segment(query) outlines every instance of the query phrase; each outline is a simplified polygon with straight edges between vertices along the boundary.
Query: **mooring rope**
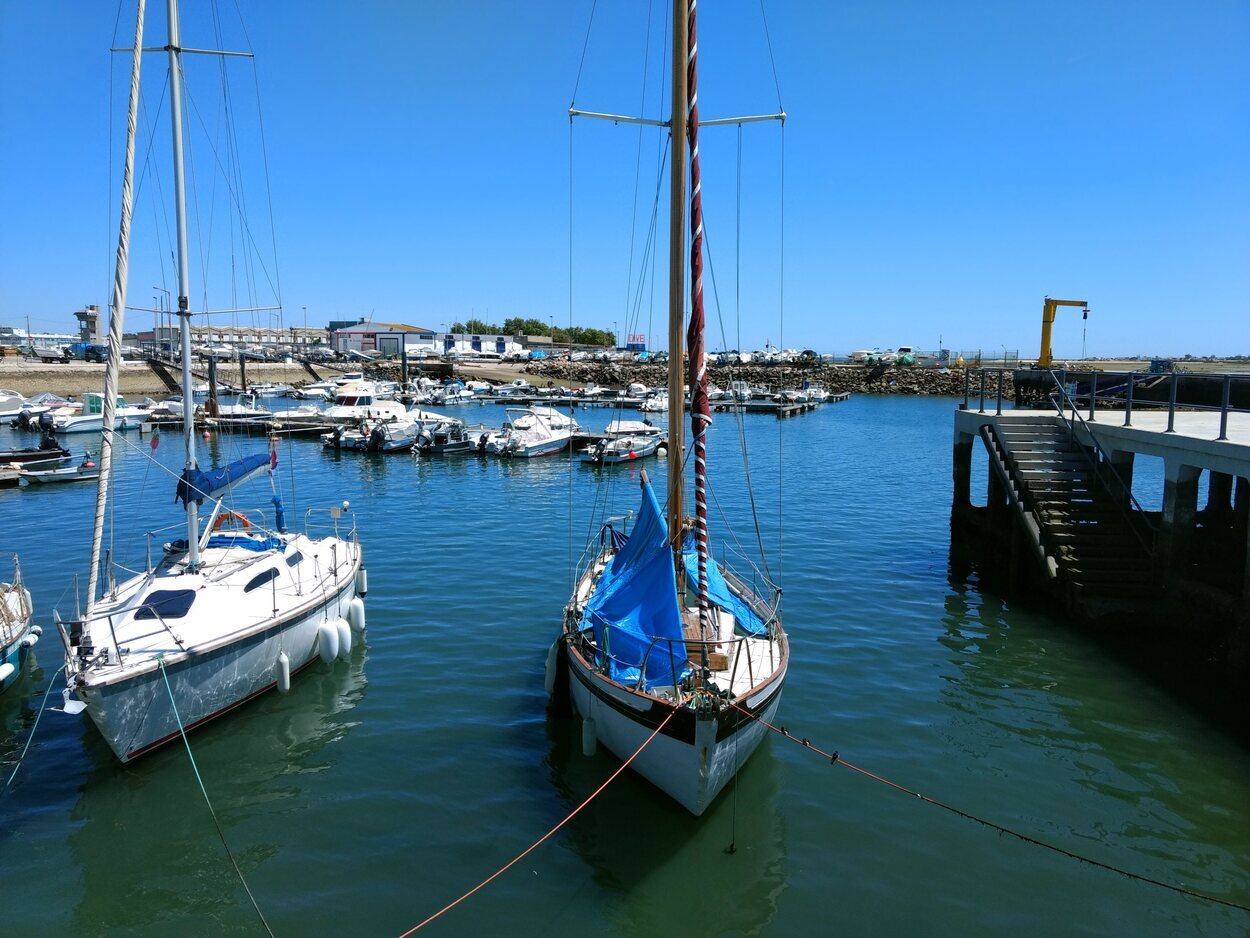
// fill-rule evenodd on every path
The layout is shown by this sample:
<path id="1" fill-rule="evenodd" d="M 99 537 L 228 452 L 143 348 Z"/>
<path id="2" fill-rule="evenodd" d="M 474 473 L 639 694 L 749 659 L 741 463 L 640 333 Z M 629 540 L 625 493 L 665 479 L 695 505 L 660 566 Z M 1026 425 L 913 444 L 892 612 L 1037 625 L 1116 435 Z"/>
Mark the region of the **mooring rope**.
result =
<path id="1" fill-rule="evenodd" d="M 769 729 L 829 760 L 830 764 L 840 765 L 891 788 L 993 830 L 1058 854 L 1123 876 L 1131 880 L 1162 888 L 1179 894 L 1250 913 L 1250 906 L 1194 890 L 1182 885 L 1171 883 L 1133 872 L 1047 842 L 1025 833 L 1009 828 L 983 817 L 971 813 L 876 774 L 842 759 L 837 751 L 827 752 L 814 745 L 805 737 L 795 737 L 783 726 L 775 726 L 736 704 L 730 703 L 737 709 Z"/>
<path id="2" fill-rule="evenodd" d="M 43 696 L 42 702 L 31 729 L 30 733 L 14 768 L 0 791 L 0 795 L 5 793 L 16 776 L 33 740 L 43 712 L 46 708 L 47 702 L 52 688 L 65 666 L 61 665 L 54 673 Z"/>
<path id="3" fill-rule="evenodd" d="M 494 873 L 464 894 L 400 935 L 399 938 L 407 938 L 482 889 L 504 873 L 546 841 L 570 821 L 610 785 L 659 734 L 678 711 L 681 705 L 673 708 L 647 739 L 593 792 L 570 813 L 540 838 L 518 855 Z"/>
<path id="4" fill-rule="evenodd" d="M 175 718 L 196 779 L 209 810 L 218 834 L 238 878 L 241 883 L 267 934 L 273 938 L 274 934 L 259 906 L 231 850 L 205 787 L 188 740 L 186 731 L 177 708 L 163 660 L 159 657 L 157 660 L 169 697 Z"/>

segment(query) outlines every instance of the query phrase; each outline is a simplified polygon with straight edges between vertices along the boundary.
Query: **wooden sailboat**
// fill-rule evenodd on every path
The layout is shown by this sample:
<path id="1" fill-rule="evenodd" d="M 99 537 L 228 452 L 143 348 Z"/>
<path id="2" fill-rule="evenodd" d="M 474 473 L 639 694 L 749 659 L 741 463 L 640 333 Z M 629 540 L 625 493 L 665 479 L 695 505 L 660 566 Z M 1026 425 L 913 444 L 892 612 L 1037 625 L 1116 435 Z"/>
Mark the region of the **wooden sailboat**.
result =
<path id="1" fill-rule="evenodd" d="M 347 506 L 308 511 L 303 534 L 287 531 L 280 496 L 273 492 L 273 514 L 228 510 L 223 500 L 240 482 L 269 472 L 272 485 L 277 450 L 248 455 L 214 471 L 197 466 L 194 420 L 189 407 L 182 413 L 186 464 L 175 495 L 185 506 L 185 536 L 164 545 L 149 543 L 147 569 L 117 584 L 109 575 L 106 588 L 98 595 L 102 533 L 108 496 L 121 335 L 126 295 L 136 120 L 145 4 L 139 0 L 134 41 L 122 207 L 103 403 L 100 470 L 85 616 L 58 624 L 66 652 L 66 710 L 86 710 L 118 758 L 125 763 L 273 688 L 288 689 L 292 674 L 319 657 L 330 662 L 349 653 L 353 634 L 364 629 L 366 580 L 361 550 Z M 169 72 L 184 402 L 192 400 L 190 296 L 182 131 L 182 53 L 177 0 L 167 0 Z M 207 500 L 213 508 L 201 531 L 199 506 Z"/>
<path id="2" fill-rule="evenodd" d="M 671 454 L 668 461 L 667 512 L 665 516 L 645 472 L 641 473 L 641 507 L 629 534 L 605 523 L 587 568 L 580 573 L 565 612 L 562 632 L 548 659 L 548 690 L 565 681 L 572 707 L 582 719 L 584 746 L 599 742 L 643 776 L 696 815 L 701 814 L 754 751 L 779 705 L 789 660 L 788 642 L 779 615 L 780 590 L 770 586 L 770 596 L 757 595 L 746 583 L 708 557 L 705 432 L 711 423 L 703 339 L 702 222 L 698 136 L 696 20 L 694 1 L 674 3 L 669 335 L 669 418 Z M 691 315 L 688 332 L 695 517 L 688 522 L 683 515 L 683 396 L 682 353 L 683 216 L 687 141 L 690 155 Z M 660 734 L 643 746 L 658 727 Z"/>

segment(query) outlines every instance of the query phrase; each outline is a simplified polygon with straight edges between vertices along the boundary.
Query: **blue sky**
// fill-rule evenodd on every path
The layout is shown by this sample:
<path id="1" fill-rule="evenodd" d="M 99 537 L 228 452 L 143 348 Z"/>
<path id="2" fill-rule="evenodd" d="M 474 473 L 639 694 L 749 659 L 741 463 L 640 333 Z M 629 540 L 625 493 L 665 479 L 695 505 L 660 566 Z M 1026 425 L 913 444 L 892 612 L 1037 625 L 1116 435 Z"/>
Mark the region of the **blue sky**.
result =
<path id="1" fill-rule="evenodd" d="M 1043 294 L 1090 300 L 1089 354 L 1250 353 L 1250 4 L 1226 0 L 1187 5 L 1148 2 L 771 2 L 767 10 L 784 109 L 784 319 L 782 313 L 781 129 L 771 123 L 743 129 L 740 217 L 736 205 L 737 129 L 708 127 L 702 140 L 708 232 L 727 344 L 758 348 L 765 340 L 833 352 L 876 346 L 1016 348 L 1035 355 Z M 362 315 L 432 327 L 471 316 L 569 319 L 570 103 L 592 3 L 246 3 L 245 37 L 233 1 L 219 8 L 225 45 L 254 49 L 273 206 L 271 237 L 251 63 L 229 62 L 230 89 L 253 251 L 232 226 L 224 176 L 213 181 L 213 145 L 225 164 L 216 61 L 188 62 L 198 206 L 192 305 L 273 304 L 272 269 L 278 270 L 286 325 Z M 5 221 L 0 238 L 0 324 L 68 329 L 72 311 L 87 302 L 107 303 L 115 238 L 127 59 L 106 50 L 130 41 L 134 12 L 105 2 L 9 3 L 0 4 L 0 115 L 7 130 L 0 166 Z M 663 288 L 636 287 L 657 179 L 657 132 L 580 120 L 573 129 L 573 321 L 662 335 Z M 576 101 L 587 109 L 666 116 L 663 4 L 642 1 L 599 0 Z M 777 97 L 757 0 L 725 0 L 700 6 L 701 104 L 705 118 L 775 110 Z M 130 303 L 151 306 L 154 284 L 174 287 L 167 249 L 168 132 L 160 109 L 165 57 L 144 60 L 147 120 L 159 120 L 137 206 Z M 215 45 L 207 4 L 184 3 L 183 43 Z M 1061 314 L 1054 342 L 1061 357 L 1081 352 L 1081 319 Z M 164 43 L 163 4 L 150 4 L 147 45 Z M 714 308 L 711 347 L 722 345 Z"/>

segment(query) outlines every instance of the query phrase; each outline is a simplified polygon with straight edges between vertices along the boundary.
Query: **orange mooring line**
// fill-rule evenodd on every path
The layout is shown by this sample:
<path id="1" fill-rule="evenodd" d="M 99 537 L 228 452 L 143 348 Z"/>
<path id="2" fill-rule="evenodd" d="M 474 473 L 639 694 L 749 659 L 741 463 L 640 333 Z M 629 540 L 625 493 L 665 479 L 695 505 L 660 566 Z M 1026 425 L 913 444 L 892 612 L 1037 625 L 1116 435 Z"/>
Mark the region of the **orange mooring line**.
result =
<path id="1" fill-rule="evenodd" d="M 400 935 L 399 938 L 407 938 L 492 882 L 546 841 L 573 818 L 616 779 L 629 765 L 655 738 L 678 711 L 675 707 L 637 750 L 627 759 L 591 794 L 568 815 L 530 846 L 486 879 L 452 902 Z"/>

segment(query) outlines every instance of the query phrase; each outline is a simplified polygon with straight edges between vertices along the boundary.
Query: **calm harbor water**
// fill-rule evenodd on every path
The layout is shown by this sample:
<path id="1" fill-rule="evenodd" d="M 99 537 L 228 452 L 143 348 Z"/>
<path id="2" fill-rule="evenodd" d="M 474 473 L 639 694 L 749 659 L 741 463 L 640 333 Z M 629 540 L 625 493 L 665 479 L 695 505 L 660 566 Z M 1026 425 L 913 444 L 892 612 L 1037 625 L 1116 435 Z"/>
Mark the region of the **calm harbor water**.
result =
<path id="1" fill-rule="evenodd" d="M 597 498 L 619 512 L 637 506 L 636 467 L 597 470 L 556 459 L 528 462 L 335 455 L 306 440 L 282 443 L 278 475 L 293 520 L 308 507 L 351 501 L 370 573 L 367 638 L 344 664 L 310 666 L 286 696 L 272 693 L 191 736 L 199 767 L 234 853 L 277 934 L 396 935 L 454 899 L 514 857 L 580 803 L 617 765 L 610 755 L 582 756 L 577 723 L 547 717 L 542 670 Z M 951 399 L 859 397 L 786 422 L 755 414 L 743 418 L 765 543 L 782 578 L 793 659 L 779 719 L 794 733 L 869 770 L 1017 830 L 1133 871 L 1250 905 L 1250 749 L 1240 740 L 1076 630 L 949 574 Z M 435 934 L 605 935 L 988 934 L 1245 935 L 1250 915 L 1146 886 L 990 832 L 771 736 L 704 818 L 695 819 L 627 772 L 558 834 L 491 885 L 426 929 Z M 88 719 L 48 711 L 14 785 L 0 801 L 4 934 L 257 933 L 258 923 L 220 845 L 183 749 L 172 745 L 128 767 L 118 765 Z M 18 551 L 43 624 L 55 604 L 73 610 L 73 574 L 86 575 L 93 486 L 0 491 L 0 541 Z M 118 561 L 142 567 L 144 531 L 177 522 L 170 468 L 180 464 L 180 441 L 166 433 L 150 461 L 148 440 L 131 433 L 118 453 L 113 520 Z M 0 768 L 6 778 L 62 655 L 49 628 L 28 675 L 0 699 Z M 719 504 L 745 547 L 753 542 L 735 422 L 719 415 L 710 440 L 715 535 L 725 542 Z M 202 459 L 224 460 L 266 445 L 235 436 L 201 443 Z M 472 408 L 461 415 L 497 425 L 499 408 Z M 582 409 L 578 420 L 597 429 L 613 415 Z M 269 500 L 265 482 L 252 483 L 257 506 Z"/>

